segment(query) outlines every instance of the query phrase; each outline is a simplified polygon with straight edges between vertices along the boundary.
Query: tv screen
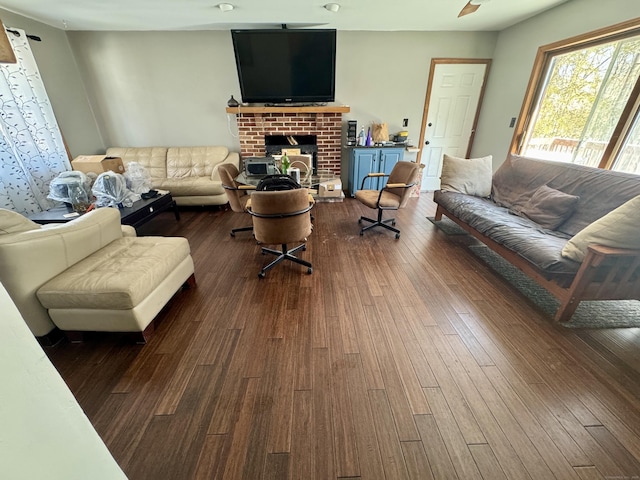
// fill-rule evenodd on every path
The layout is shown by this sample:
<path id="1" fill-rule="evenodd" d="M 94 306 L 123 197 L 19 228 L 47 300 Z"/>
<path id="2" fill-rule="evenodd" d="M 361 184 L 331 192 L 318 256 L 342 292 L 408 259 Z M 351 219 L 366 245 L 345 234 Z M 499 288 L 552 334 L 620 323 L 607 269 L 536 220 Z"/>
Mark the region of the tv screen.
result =
<path id="1" fill-rule="evenodd" d="M 276 30 L 231 30 L 242 98 L 245 103 L 300 103 L 333 102 L 335 93 L 335 70 L 336 30 L 300 30 L 280 29 Z"/>

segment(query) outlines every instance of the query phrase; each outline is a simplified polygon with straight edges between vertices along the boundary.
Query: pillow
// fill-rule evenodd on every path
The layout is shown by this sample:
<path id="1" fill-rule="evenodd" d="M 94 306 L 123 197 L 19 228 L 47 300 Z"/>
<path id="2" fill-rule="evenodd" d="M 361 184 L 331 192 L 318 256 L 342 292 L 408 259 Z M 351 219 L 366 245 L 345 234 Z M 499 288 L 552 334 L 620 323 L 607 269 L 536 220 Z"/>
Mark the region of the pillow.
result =
<path id="1" fill-rule="evenodd" d="M 450 156 L 444 153 L 441 177 L 441 191 L 446 192 L 455 192 L 482 197 L 489 197 L 491 193 L 492 171 L 492 155 L 479 158 L 471 159 L 466 159 Z"/>
<path id="2" fill-rule="evenodd" d="M 520 211 L 525 216 L 547 229 L 554 230 L 562 224 L 572 213 L 581 197 L 568 194 L 552 188 L 546 185 L 541 185 L 534 193 Z"/>
<path id="3" fill-rule="evenodd" d="M 18 233 L 36 229 L 40 229 L 40 225 L 32 221 L 18 213 L 10 210 L 0 209 L 0 234 Z"/>
<path id="4" fill-rule="evenodd" d="M 562 256 L 580 262 L 584 259 L 589 244 L 598 244 L 615 248 L 640 249 L 640 196 L 636 196 L 619 207 L 594 222 L 576 234 L 565 246 L 562 251 Z"/>

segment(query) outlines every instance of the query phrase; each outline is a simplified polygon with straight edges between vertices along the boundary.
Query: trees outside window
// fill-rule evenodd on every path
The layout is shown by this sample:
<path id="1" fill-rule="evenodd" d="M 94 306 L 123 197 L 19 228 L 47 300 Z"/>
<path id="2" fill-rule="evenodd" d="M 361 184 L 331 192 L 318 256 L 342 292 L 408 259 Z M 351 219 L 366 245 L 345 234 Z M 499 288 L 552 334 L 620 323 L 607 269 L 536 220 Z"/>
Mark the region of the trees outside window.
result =
<path id="1" fill-rule="evenodd" d="M 613 27 L 608 31 L 601 31 L 541 48 L 539 52 L 527 95 L 512 147 L 513 152 L 532 157 L 582 164 L 597 167 L 640 173 L 640 129 L 638 117 L 638 87 L 640 75 L 640 21 L 635 25 L 626 24 Z"/>

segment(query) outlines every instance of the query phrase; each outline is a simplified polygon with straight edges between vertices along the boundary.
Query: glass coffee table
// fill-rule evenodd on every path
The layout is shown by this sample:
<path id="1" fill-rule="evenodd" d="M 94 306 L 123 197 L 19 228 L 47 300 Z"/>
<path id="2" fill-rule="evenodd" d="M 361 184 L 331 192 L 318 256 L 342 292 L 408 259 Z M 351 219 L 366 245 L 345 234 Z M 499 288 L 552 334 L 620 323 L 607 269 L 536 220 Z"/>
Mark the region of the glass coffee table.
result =
<path id="1" fill-rule="evenodd" d="M 341 187 L 341 178 L 329 171 L 320 171 L 316 174 L 310 175 L 301 175 L 300 184 L 303 187 L 309 189 L 309 193 L 312 195 L 316 202 L 342 202 L 345 197 Z M 257 186 L 266 175 L 246 175 L 243 170 L 235 179 L 236 182 L 245 185 L 250 185 Z"/>
<path id="2" fill-rule="evenodd" d="M 124 207 L 119 209 L 121 217 L 121 223 L 136 228 L 147 222 L 160 213 L 172 209 L 174 213 L 176 220 L 180 221 L 180 214 L 175 201 L 169 192 L 164 193 L 159 193 L 156 197 L 148 199 L 142 199 L 133 203 L 132 207 Z M 27 217 L 33 221 L 40 224 L 63 223 L 70 221 L 83 215 L 74 211 L 70 206 L 63 205 L 45 211 L 32 214 Z"/>

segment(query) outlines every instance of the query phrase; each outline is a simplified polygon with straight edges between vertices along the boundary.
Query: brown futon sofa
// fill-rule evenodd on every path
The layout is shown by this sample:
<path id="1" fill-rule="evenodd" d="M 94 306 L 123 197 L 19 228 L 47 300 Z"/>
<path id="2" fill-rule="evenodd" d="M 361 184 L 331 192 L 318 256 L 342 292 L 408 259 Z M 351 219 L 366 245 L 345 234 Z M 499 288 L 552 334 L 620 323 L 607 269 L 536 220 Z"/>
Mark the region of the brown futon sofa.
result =
<path id="1" fill-rule="evenodd" d="M 580 261 L 567 257 L 568 248 L 576 234 L 597 221 L 599 226 L 606 215 L 615 210 L 619 211 L 640 201 L 640 176 L 577 165 L 511 155 L 492 176 L 490 197 L 484 198 L 454 191 L 436 191 L 433 198 L 437 204 L 436 221 L 445 215 L 517 267 L 551 293 L 561 302 L 555 316 L 556 321 L 568 321 L 581 300 L 601 300 L 640 299 L 640 250 L 591 244 L 584 248 L 585 253 L 579 257 Z M 640 236 L 640 225 L 626 227 L 626 235 Z"/>

